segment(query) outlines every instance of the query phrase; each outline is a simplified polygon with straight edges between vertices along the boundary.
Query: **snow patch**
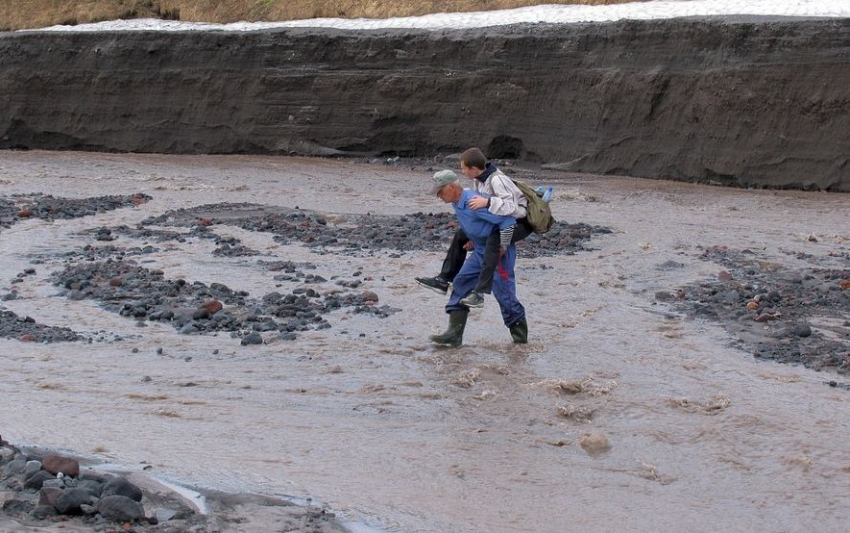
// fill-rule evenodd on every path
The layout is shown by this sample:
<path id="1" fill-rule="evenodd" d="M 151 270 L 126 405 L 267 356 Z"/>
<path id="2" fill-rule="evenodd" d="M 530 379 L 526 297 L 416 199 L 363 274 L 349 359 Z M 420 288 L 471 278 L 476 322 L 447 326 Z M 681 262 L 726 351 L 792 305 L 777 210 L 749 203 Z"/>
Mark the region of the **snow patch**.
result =
<path id="1" fill-rule="evenodd" d="M 464 13 L 443 13 L 414 17 L 403 17 L 384 19 L 351 19 L 327 18 L 277 22 L 240 22 L 225 24 L 186 22 L 152 19 L 118 20 L 72 26 L 54 26 L 41 29 L 20 31 L 60 31 L 83 32 L 123 31 L 220 31 L 241 32 L 288 28 L 328 28 L 349 30 L 402 29 L 423 29 L 428 30 L 481 28 L 514 24 L 604 22 L 628 19 L 637 20 L 650 20 L 674 18 L 737 15 L 805 17 L 850 17 L 850 0 L 657 0 L 613 5 L 542 5 L 506 10 Z"/>

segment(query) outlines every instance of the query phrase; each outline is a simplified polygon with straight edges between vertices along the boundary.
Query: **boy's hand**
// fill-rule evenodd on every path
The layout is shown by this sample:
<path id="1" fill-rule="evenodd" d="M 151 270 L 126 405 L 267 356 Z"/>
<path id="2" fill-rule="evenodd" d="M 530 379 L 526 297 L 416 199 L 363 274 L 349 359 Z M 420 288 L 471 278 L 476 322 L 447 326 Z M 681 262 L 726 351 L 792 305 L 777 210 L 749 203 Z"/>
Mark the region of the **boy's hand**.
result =
<path id="1" fill-rule="evenodd" d="M 477 210 L 488 206 L 488 201 L 485 197 L 477 196 L 470 199 L 468 203 L 469 207 L 474 210 Z"/>
<path id="2" fill-rule="evenodd" d="M 506 249 L 505 248 L 500 246 L 499 251 L 499 257 L 500 259 L 505 255 L 506 251 Z"/>
<path id="3" fill-rule="evenodd" d="M 468 252 L 473 250 L 474 248 L 474 243 L 471 241 L 466 241 L 468 242 L 464 244 L 463 249 Z"/>

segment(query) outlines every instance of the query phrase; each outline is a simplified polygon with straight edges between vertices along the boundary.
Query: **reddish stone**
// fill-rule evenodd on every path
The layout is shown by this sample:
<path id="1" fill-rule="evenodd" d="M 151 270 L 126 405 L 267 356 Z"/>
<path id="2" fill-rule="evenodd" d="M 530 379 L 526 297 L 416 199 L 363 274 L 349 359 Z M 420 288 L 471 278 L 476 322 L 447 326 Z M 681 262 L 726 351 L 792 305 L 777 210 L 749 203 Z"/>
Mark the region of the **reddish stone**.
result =
<path id="1" fill-rule="evenodd" d="M 18 339 L 22 342 L 32 342 L 35 340 L 34 339 L 33 335 L 29 334 L 24 334 L 26 335 L 23 335 Z"/>
<path id="2" fill-rule="evenodd" d="M 361 297 L 364 301 L 369 302 L 378 302 L 379 300 L 378 295 L 375 293 L 371 291 L 364 291 L 361 295 Z"/>
<path id="3" fill-rule="evenodd" d="M 42 505 L 55 506 L 57 501 L 59 497 L 63 492 L 62 488 L 52 487 L 42 487 L 39 491 L 39 498 L 38 505 Z"/>
<path id="4" fill-rule="evenodd" d="M 759 308 L 759 303 L 755 301 L 750 301 L 747 305 L 746 307 L 749 309 L 755 309 Z"/>
<path id="5" fill-rule="evenodd" d="M 729 272 L 724 270 L 725 271 L 721 271 L 718 275 L 718 278 L 724 281 L 729 281 L 733 279 L 733 277 Z"/>
<path id="6" fill-rule="evenodd" d="M 842 291 L 845 290 L 850 289 L 850 280 L 841 280 L 840 285 L 840 287 Z"/>
<path id="7" fill-rule="evenodd" d="M 198 225 L 203 226 L 205 227 L 210 226 L 214 223 L 213 222 L 212 220 L 208 218 L 202 218 L 198 220 Z"/>
<path id="8" fill-rule="evenodd" d="M 123 281 L 119 277 L 110 278 L 109 285 L 113 287 L 118 287 L 122 285 Z"/>
<path id="9" fill-rule="evenodd" d="M 42 468 L 47 471 L 55 475 L 61 472 L 67 476 L 75 477 L 79 476 L 80 469 L 79 462 L 75 459 L 54 455 L 47 455 L 42 462 Z"/>
<path id="10" fill-rule="evenodd" d="M 211 316 L 222 310 L 223 306 L 221 302 L 217 300 L 211 300 L 202 304 L 201 307 L 208 310 Z"/>
<path id="11" fill-rule="evenodd" d="M 148 200 L 143 197 L 144 196 L 138 195 L 134 195 L 131 199 L 131 203 L 137 206 L 140 205 L 147 203 Z"/>
<path id="12" fill-rule="evenodd" d="M 27 218 L 31 216 L 32 214 L 30 210 L 24 209 L 18 213 L 18 216 L 21 218 Z"/>

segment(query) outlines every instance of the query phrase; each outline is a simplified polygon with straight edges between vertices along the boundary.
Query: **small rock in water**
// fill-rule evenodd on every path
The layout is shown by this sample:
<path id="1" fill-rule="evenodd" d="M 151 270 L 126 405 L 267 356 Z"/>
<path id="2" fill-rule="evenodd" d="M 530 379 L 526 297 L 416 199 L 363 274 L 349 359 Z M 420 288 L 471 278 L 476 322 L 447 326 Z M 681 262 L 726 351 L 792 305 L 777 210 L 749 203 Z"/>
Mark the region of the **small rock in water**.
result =
<path id="1" fill-rule="evenodd" d="M 674 299 L 674 297 L 670 292 L 666 291 L 657 291 L 655 294 L 655 299 L 663 302 L 670 301 Z"/>
<path id="2" fill-rule="evenodd" d="M 812 335 L 812 331 L 811 327 L 807 324 L 797 324 L 793 329 L 794 334 L 799 337 L 808 337 Z"/>
<path id="3" fill-rule="evenodd" d="M 159 508 L 154 511 L 154 515 L 158 522 L 166 522 L 176 516 L 177 512 L 170 509 L 163 508 Z"/>
<path id="4" fill-rule="evenodd" d="M 44 491 L 46 489 L 62 489 L 65 485 L 62 479 L 49 479 L 43 482 L 41 491 Z"/>
<path id="5" fill-rule="evenodd" d="M 79 462 L 75 459 L 54 455 L 49 455 L 44 458 L 42 465 L 43 469 L 53 474 L 63 474 L 74 477 L 79 476 L 80 469 Z"/>
<path id="6" fill-rule="evenodd" d="M 24 487 L 30 489 L 37 490 L 41 489 L 44 482 L 51 479 L 55 479 L 53 475 L 43 470 L 39 470 L 30 476 L 25 477 Z"/>
<path id="7" fill-rule="evenodd" d="M 58 511 L 56 509 L 53 505 L 39 505 L 29 514 L 34 518 L 40 520 L 44 520 L 49 517 L 56 516 L 58 515 Z"/>
<path id="8" fill-rule="evenodd" d="M 91 503 L 91 495 L 84 489 L 75 488 L 73 489 L 66 489 L 58 498 L 56 502 L 56 507 L 60 514 L 74 514 L 81 511 L 81 505 Z"/>
<path id="9" fill-rule="evenodd" d="M 29 477 L 32 474 L 41 470 L 42 468 L 42 462 L 35 460 L 27 461 L 24 471 L 25 477 Z"/>
<path id="10" fill-rule="evenodd" d="M 263 339 L 261 335 L 257 332 L 253 332 L 241 339 L 241 345 L 245 346 L 248 345 L 256 345 L 263 344 Z"/>
<path id="11" fill-rule="evenodd" d="M 39 496 L 38 505 L 42 505 L 55 506 L 58 498 L 62 495 L 63 491 L 61 488 L 49 487 L 43 487 L 39 491 Z"/>
<path id="12" fill-rule="evenodd" d="M 214 315 L 222 310 L 223 306 L 221 302 L 217 300 L 211 300 L 206 302 L 200 306 L 208 311 L 210 316 Z"/>
<path id="13" fill-rule="evenodd" d="M 140 519 L 144 517 L 144 511 L 142 506 L 137 502 L 124 496 L 116 495 L 112 495 L 101 498 L 96 506 L 105 519 L 117 522 L 130 522 Z"/>
<path id="14" fill-rule="evenodd" d="M 97 513 L 97 509 L 94 506 L 86 504 L 80 504 L 80 509 L 83 514 L 90 515 Z"/>
<path id="15" fill-rule="evenodd" d="M 606 436 L 600 433 L 584 435 L 580 440 L 581 447 L 590 455 L 597 455 L 610 450 L 611 446 Z"/>
<path id="16" fill-rule="evenodd" d="M 120 477 L 116 477 L 109 481 L 103 488 L 102 496 L 118 495 L 127 497 L 138 502 L 142 500 L 143 494 L 139 488 L 125 479 Z"/>

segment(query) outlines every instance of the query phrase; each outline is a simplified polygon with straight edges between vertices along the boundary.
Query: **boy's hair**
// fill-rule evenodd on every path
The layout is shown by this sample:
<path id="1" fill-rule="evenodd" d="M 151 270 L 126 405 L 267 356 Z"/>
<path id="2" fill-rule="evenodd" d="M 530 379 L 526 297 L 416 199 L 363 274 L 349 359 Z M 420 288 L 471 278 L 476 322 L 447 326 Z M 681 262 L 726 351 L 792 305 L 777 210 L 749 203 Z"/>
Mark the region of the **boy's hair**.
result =
<path id="1" fill-rule="evenodd" d="M 486 158 L 482 151 L 478 147 L 473 147 L 463 152 L 461 156 L 461 162 L 467 167 L 475 167 L 483 171 L 486 167 Z"/>

